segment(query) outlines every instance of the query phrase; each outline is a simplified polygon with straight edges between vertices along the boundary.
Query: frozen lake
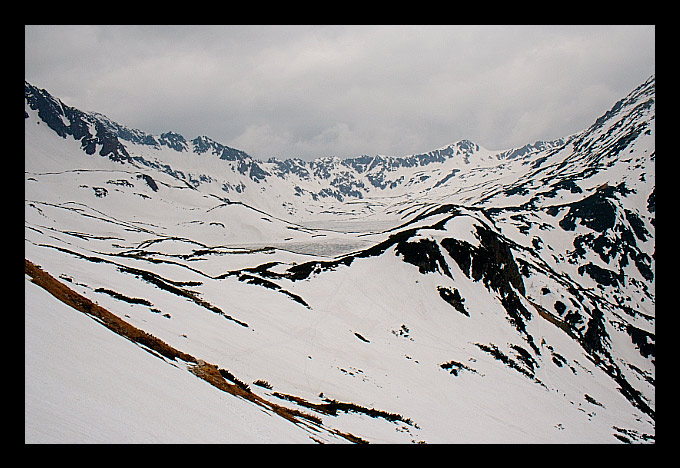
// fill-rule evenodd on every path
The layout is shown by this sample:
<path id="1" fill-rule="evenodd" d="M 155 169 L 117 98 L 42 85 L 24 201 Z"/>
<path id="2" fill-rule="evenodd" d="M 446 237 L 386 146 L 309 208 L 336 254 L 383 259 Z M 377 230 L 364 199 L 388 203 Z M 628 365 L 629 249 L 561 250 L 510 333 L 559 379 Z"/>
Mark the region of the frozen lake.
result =
<path id="1" fill-rule="evenodd" d="M 398 226 L 405 222 L 400 219 L 386 220 L 366 219 L 329 219 L 325 220 L 306 220 L 299 223 L 306 228 L 317 230 L 326 230 L 344 233 L 355 233 L 359 234 L 366 233 L 380 233 Z"/>
<path id="2" fill-rule="evenodd" d="M 352 240 L 325 239 L 321 238 L 317 241 L 305 242 L 296 242 L 269 244 L 270 246 L 280 250 L 284 250 L 299 254 L 329 257 L 331 258 L 350 253 L 370 247 L 374 242 L 358 239 Z"/>

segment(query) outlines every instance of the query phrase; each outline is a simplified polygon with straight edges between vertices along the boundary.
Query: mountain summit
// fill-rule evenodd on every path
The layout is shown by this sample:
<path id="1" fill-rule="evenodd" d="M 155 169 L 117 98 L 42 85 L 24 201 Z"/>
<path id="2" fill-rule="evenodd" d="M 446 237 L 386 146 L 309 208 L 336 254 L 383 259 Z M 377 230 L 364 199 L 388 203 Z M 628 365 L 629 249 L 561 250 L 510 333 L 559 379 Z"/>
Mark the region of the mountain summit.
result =
<path id="1" fill-rule="evenodd" d="M 494 152 L 466 139 L 420 155 L 261 160 L 202 135 L 190 140 L 173 131 L 154 136 L 112 121 L 102 114 L 74 109 L 46 91 L 25 83 L 25 335 L 25 442 L 410 443 L 646 443 L 655 441 L 655 80 L 653 75 L 583 131 L 557 139 Z"/>

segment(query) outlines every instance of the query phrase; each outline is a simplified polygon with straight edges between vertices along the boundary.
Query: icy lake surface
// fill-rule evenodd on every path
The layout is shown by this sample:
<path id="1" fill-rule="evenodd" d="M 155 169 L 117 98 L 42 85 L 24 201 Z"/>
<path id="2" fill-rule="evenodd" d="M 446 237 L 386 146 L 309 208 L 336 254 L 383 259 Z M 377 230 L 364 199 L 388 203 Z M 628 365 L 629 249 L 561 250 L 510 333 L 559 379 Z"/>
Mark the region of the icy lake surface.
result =
<path id="1" fill-rule="evenodd" d="M 326 230 L 344 233 L 354 233 L 358 234 L 367 233 L 379 233 L 393 228 L 403 223 L 403 220 L 387 219 L 382 220 L 378 219 L 327 219 L 325 220 L 308 220 L 301 223 L 304 227 L 311 229 Z"/>
<path id="2" fill-rule="evenodd" d="M 299 226 L 316 232 L 311 240 L 303 241 L 296 241 L 238 244 L 230 245 L 230 247 L 248 249 L 263 249 L 272 248 L 305 255 L 333 258 L 368 248 L 386 238 L 390 230 L 402 224 L 403 220 L 356 220 L 343 219 L 339 220 L 317 220 L 300 222 Z"/>
<path id="3" fill-rule="evenodd" d="M 300 254 L 327 257 L 335 257 L 354 252 L 369 247 L 373 242 L 358 240 L 346 240 L 348 241 L 336 240 L 320 239 L 315 242 L 297 242 L 270 244 L 270 246 L 280 250 L 284 250 Z"/>
<path id="4" fill-rule="evenodd" d="M 272 245 L 276 248 L 302 254 L 329 257 L 335 257 L 347 254 L 370 247 L 383 239 L 383 236 L 374 236 L 383 233 L 385 233 L 402 224 L 404 220 L 394 219 L 327 219 L 325 220 L 309 220 L 301 223 L 305 228 L 317 230 L 322 234 L 312 242 L 294 242 Z M 341 237 L 333 236 L 332 233 L 340 233 Z M 326 235 L 325 231 L 330 231 L 331 235 Z"/>

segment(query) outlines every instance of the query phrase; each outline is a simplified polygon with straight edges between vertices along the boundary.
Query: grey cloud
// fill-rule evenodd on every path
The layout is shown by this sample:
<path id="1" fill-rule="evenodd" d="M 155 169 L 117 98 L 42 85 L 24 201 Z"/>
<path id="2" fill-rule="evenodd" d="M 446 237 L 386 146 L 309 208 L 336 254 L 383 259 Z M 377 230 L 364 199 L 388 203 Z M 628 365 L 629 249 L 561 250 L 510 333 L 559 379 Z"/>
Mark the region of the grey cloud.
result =
<path id="1" fill-rule="evenodd" d="M 361 154 L 403 155 L 430 150 L 466 138 L 494 150 L 567 135 L 588 126 L 622 96 L 654 73 L 654 26 L 274 26 L 139 26 L 26 26 L 26 79 L 51 91 L 70 105 L 103 113 L 122 123 L 154 134 L 173 129 L 191 139 L 201 133 L 259 158 L 282 157 L 355 156 Z"/>

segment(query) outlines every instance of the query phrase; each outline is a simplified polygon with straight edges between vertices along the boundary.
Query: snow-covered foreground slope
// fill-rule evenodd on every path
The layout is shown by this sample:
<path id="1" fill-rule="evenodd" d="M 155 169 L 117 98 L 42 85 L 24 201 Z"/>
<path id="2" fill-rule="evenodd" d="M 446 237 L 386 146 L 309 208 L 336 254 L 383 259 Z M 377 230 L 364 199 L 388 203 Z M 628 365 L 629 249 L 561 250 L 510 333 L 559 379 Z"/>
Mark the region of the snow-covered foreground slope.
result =
<path id="1" fill-rule="evenodd" d="M 82 113 L 26 84 L 25 257 L 63 285 L 192 359 L 161 357 L 48 294 L 26 276 L 26 442 L 353 442 L 390 443 L 653 442 L 655 437 L 654 78 L 649 79 L 584 131 L 557 141 L 494 153 L 466 141 L 423 155 L 336 160 L 260 162 L 202 137 L 188 142 L 175 133 L 154 137 L 124 128 L 99 115 Z M 199 359 L 222 371 L 212 385 L 197 374 Z"/>
<path id="2" fill-rule="evenodd" d="M 177 365 L 169 365 L 74 309 L 65 305 L 31 282 L 26 281 L 25 391 L 26 395 L 25 428 L 25 443 L 312 443 L 308 432 L 280 418 L 264 412 L 254 404 L 227 394 L 220 395 L 212 386 Z"/>

